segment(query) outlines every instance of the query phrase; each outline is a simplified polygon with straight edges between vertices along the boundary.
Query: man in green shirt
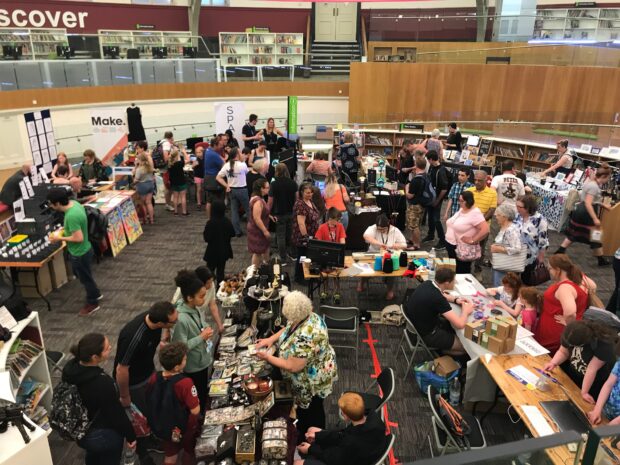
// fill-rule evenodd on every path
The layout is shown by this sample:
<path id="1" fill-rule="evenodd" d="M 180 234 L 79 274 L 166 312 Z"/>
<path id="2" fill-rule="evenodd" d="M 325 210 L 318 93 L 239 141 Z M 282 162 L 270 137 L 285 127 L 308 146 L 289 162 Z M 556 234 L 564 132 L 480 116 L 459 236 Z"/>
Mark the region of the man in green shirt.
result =
<path id="1" fill-rule="evenodd" d="M 100 308 L 98 301 L 103 297 L 92 275 L 91 264 L 94 253 L 88 238 L 88 225 L 87 216 L 84 208 L 78 201 L 70 200 L 68 190 L 58 188 L 50 190 L 47 196 L 48 203 L 53 210 L 64 213 L 64 227 L 61 233 L 51 234 L 50 241 L 55 242 L 62 241 L 66 242 L 73 271 L 86 290 L 86 305 L 80 310 L 79 315 L 84 316 L 94 313 Z"/>

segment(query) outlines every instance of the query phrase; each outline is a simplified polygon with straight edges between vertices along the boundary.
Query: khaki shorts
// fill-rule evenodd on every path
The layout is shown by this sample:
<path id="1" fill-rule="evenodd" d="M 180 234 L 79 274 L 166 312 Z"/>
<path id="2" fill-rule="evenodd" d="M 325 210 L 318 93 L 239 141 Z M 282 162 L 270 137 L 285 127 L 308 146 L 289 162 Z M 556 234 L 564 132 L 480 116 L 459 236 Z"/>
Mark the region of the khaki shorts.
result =
<path id="1" fill-rule="evenodd" d="M 419 229 L 424 213 L 424 208 L 420 205 L 413 205 L 409 204 L 407 207 L 406 216 L 406 228 L 409 230 L 414 230 Z"/>

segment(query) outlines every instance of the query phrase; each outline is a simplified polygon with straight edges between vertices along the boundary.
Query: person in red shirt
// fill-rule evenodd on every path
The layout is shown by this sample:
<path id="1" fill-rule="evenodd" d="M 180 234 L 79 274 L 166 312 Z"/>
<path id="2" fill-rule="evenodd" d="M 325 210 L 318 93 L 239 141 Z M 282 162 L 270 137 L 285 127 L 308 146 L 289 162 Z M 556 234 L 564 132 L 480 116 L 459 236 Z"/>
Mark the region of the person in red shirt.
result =
<path id="1" fill-rule="evenodd" d="M 336 243 L 345 244 L 346 240 L 346 233 L 344 227 L 340 221 L 342 217 L 342 213 L 336 207 L 330 207 L 327 213 L 327 222 L 320 225 L 315 235 L 315 239 Z M 320 295 L 320 299 L 321 303 L 325 303 L 329 297 L 329 278 L 325 278 L 323 283 L 324 287 Z M 340 304 L 339 278 L 334 278 L 334 286 L 333 303 L 336 305 Z"/>
<path id="2" fill-rule="evenodd" d="M 176 465 L 179 451 L 184 450 L 182 461 L 183 465 L 195 463 L 194 448 L 200 410 L 200 405 L 197 390 L 191 378 L 183 374 L 187 359 L 187 346 L 181 342 L 173 342 L 161 347 L 159 354 L 159 360 L 164 370 L 153 374 L 150 378 L 148 384 L 149 399 L 151 410 L 149 422 L 154 434 L 162 440 L 165 456 L 163 465 Z"/>

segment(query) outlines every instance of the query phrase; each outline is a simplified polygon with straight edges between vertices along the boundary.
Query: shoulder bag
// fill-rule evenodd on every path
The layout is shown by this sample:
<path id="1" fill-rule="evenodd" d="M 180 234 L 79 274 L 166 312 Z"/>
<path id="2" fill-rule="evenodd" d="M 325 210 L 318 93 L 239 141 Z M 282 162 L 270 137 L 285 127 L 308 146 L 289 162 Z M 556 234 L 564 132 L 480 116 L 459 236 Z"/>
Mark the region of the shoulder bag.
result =
<path id="1" fill-rule="evenodd" d="M 457 238 L 456 253 L 457 259 L 464 262 L 471 262 L 481 258 L 481 248 L 479 243 L 473 244 L 467 244 Z"/>
<path id="2" fill-rule="evenodd" d="M 344 196 L 342 192 L 343 186 L 339 184 L 338 184 L 341 197 L 346 210 L 347 211 L 349 215 L 351 215 L 355 213 L 355 208 L 351 201 L 347 202 L 344 201 Z"/>
<path id="3" fill-rule="evenodd" d="M 492 253 L 492 267 L 494 270 L 520 273 L 524 271 L 526 263 L 527 253 L 527 247 L 523 246 L 518 253 L 511 255 L 504 253 L 498 253 L 496 252 Z"/>
<path id="4" fill-rule="evenodd" d="M 550 276 L 549 272 L 547 268 L 543 262 L 537 260 L 533 267 L 528 267 L 528 270 L 523 273 L 522 278 L 523 283 L 529 286 L 537 286 L 546 282 L 550 280 Z"/>

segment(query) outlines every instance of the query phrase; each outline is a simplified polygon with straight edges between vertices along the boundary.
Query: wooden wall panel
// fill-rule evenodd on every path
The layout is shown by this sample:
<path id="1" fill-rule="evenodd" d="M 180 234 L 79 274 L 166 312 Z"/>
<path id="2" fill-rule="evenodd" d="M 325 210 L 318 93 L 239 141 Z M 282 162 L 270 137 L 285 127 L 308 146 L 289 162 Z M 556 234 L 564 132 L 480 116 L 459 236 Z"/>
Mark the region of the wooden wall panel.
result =
<path id="1" fill-rule="evenodd" d="M 489 121 L 499 119 L 521 121 L 614 124 L 615 114 L 620 111 L 620 68 L 506 65 L 374 63 L 352 63 L 349 90 L 349 123 L 387 122 L 409 120 L 452 120 Z"/>
<path id="2" fill-rule="evenodd" d="M 243 81 L 245 82 L 168 84 L 152 84 L 136 85 L 41 89 L 0 92 L 0 110 L 29 108 L 33 107 L 42 108 L 57 106 L 137 100 L 157 100 L 195 98 L 226 97 L 287 96 L 311 96 L 324 97 L 339 96 L 346 97 L 348 93 L 348 82 L 330 81 L 285 81 L 263 82 Z"/>

